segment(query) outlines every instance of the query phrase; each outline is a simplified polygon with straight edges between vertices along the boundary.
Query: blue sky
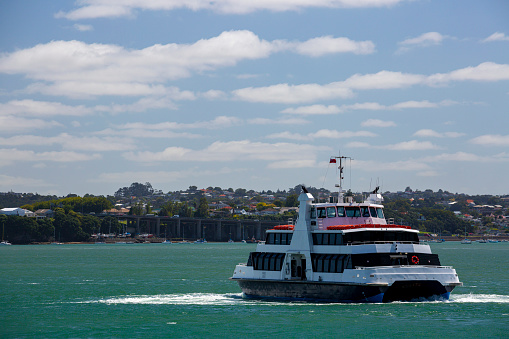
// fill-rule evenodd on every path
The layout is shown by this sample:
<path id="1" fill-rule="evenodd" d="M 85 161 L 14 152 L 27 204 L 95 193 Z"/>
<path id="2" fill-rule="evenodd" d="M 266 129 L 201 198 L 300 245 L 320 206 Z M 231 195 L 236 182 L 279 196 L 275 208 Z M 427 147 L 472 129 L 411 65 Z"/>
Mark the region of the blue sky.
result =
<path id="1" fill-rule="evenodd" d="M 190 0 L 109 0 L 53 1 L 7 0 L 0 5 L 0 191 L 35 192 L 42 194 L 110 194 L 134 182 L 150 182 L 155 188 L 167 191 L 186 189 L 190 186 L 282 190 L 301 184 L 332 189 L 337 175 L 328 158 L 340 154 L 354 158 L 346 167 L 346 187 L 358 192 L 373 189 L 377 181 L 384 191 L 438 189 L 471 194 L 509 194 L 509 140 L 509 2 L 502 0 L 481 1 L 397 0 L 224 0 L 212 1 Z"/>

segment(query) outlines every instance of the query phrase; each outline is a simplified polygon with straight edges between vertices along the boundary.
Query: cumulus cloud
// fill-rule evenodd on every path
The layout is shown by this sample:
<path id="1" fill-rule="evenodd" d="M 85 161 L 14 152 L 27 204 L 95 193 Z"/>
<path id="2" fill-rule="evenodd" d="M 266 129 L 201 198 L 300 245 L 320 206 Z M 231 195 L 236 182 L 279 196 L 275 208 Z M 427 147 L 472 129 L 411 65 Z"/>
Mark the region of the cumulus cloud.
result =
<path id="1" fill-rule="evenodd" d="M 326 54 L 346 53 L 350 52 L 356 54 L 372 54 L 375 49 L 375 45 L 370 41 L 363 41 L 359 42 L 353 41 L 347 38 L 339 37 L 341 38 L 335 38 L 331 36 L 326 36 L 322 37 L 314 38 L 302 43 L 289 44 L 295 49 L 297 53 L 314 57 L 322 56 Z"/>
<path id="2" fill-rule="evenodd" d="M 304 115 L 319 115 L 336 114 L 342 112 L 341 108 L 335 105 L 331 105 L 327 106 L 323 105 L 313 105 L 309 106 L 303 106 L 295 108 L 290 108 L 284 109 L 281 113 L 291 114 Z"/>
<path id="3" fill-rule="evenodd" d="M 465 135 L 464 133 L 452 132 L 439 132 L 429 129 L 421 129 L 413 134 L 414 136 L 423 137 L 427 137 L 442 138 L 446 137 L 447 138 L 456 138 Z"/>
<path id="4" fill-rule="evenodd" d="M 298 85 L 280 84 L 264 87 L 259 87 L 257 88 L 251 87 L 235 90 L 232 92 L 234 97 L 239 100 L 253 102 L 278 103 L 285 103 L 289 104 L 294 103 L 308 102 L 318 100 L 323 100 L 337 98 L 347 98 L 352 96 L 353 94 L 351 90 L 347 88 L 339 86 L 337 83 L 332 83 L 327 85 L 311 84 Z"/>
<path id="5" fill-rule="evenodd" d="M 484 62 L 477 66 L 473 66 L 460 69 L 447 73 L 436 74 L 429 76 L 426 82 L 432 85 L 438 84 L 442 84 L 454 81 L 474 81 L 491 82 L 496 81 L 509 80 L 509 64 L 499 64 L 491 62 Z"/>
<path id="6" fill-rule="evenodd" d="M 451 37 L 443 35 L 437 32 L 428 32 L 424 33 L 417 37 L 407 39 L 398 43 L 400 46 L 396 53 L 403 53 L 408 51 L 414 48 L 427 47 L 435 45 L 439 45 L 446 39 L 452 38 Z"/>
<path id="7" fill-rule="evenodd" d="M 6 103 L 0 103 L 0 115 L 9 115 L 39 117 L 60 116 L 82 116 L 90 114 L 94 111 L 93 110 L 82 105 L 76 106 L 70 106 L 58 102 L 38 101 L 30 99 L 23 100 L 13 100 Z"/>
<path id="8" fill-rule="evenodd" d="M 483 40 L 481 41 L 484 42 L 503 41 L 509 41 L 509 36 L 506 36 L 505 33 L 497 32 L 496 32 L 491 35 Z"/>
<path id="9" fill-rule="evenodd" d="M 489 146 L 501 146 L 508 147 L 509 145 L 509 135 L 494 135 L 490 134 L 492 135 L 483 135 L 475 138 L 471 140 L 471 143 L 480 145 Z"/>
<path id="10" fill-rule="evenodd" d="M 138 152 L 126 152 L 122 155 L 128 160 L 148 163 L 174 161 L 188 161 L 207 162 L 220 160 L 225 162 L 232 161 L 236 161 L 240 159 L 244 161 L 261 161 L 276 162 L 300 159 L 316 160 L 316 152 L 324 150 L 330 150 L 330 148 L 321 146 L 316 146 L 304 144 L 280 143 L 274 143 L 254 142 L 247 140 L 239 140 L 241 141 L 215 142 L 201 150 L 196 150 L 180 147 L 169 147 L 159 152 L 152 152 L 148 151 Z"/>
<path id="11" fill-rule="evenodd" d="M 509 64 L 498 64 L 491 62 L 486 62 L 472 67 L 468 67 L 452 71 L 448 73 L 435 74 L 428 76 L 423 75 L 389 71 L 382 71 L 372 74 L 356 74 L 343 81 L 334 82 L 322 85 L 314 83 L 310 84 L 291 85 L 287 83 L 261 87 L 251 87 L 239 89 L 232 91 L 233 97 L 238 100 L 253 102 L 278 103 L 291 104 L 341 98 L 349 98 L 355 95 L 355 90 L 398 89 L 407 88 L 418 85 L 434 86 L 447 84 L 454 81 L 478 81 L 489 82 L 509 80 Z M 391 109 L 406 108 L 421 108 L 451 105 L 457 103 L 450 101 L 443 101 L 439 103 L 433 103 L 426 101 L 409 101 L 392 106 Z M 386 107 L 376 103 L 371 103 L 371 109 L 386 109 Z M 293 112 L 289 109 L 288 113 Z"/>
<path id="12" fill-rule="evenodd" d="M 91 136 L 93 137 L 79 137 L 70 135 L 66 133 L 62 133 L 56 136 L 50 137 L 31 135 L 20 135 L 8 138 L 0 138 L 0 145 L 7 146 L 18 146 L 35 145 L 39 146 L 60 145 L 63 149 L 68 150 L 91 151 L 95 152 L 116 151 L 124 151 L 137 148 L 135 143 L 131 138 L 102 137 L 102 138 Z"/>
<path id="13" fill-rule="evenodd" d="M 426 100 L 422 101 L 407 101 L 398 103 L 391 105 L 384 105 L 375 102 L 355 103 L 355 104 L 336 106 L 338 105 L 330 105 L 326 106 L 317 104 L 308 106 L 302 106 L 294 108 L 288 108 L 281 111 L 281 113 L 297 115 L 323 115 L 343 113 L 350 111 L 361 110 L 373 111 L 386 110 L 395 110 L 421 108 L 435 108 L 454 104 L 454 102 L 448 101 L 444 101 L 435 103 Z"/>
<path id="14" fill-rule="evenodd" d="M 93 26 L 90 25 L 76 24 L 73 26 L 76 30 L 81 31 L 89 31 L 93 30 Z"/>
<path id="15" fill-rule="evenodd" d="M 142 49 L 127 49 L 117 45 L 93 43 L 89 44 L 79 41 L 53 41 L 10 53 L 6 53 L 0 56 L 0 72 L 10 74 L 22 74 L 35 81 L 26 88 L 29 93 L 40 93 L 48 95 L 60 95 L 72 97 L 89 97 L 109 95 L 173 97 L 178 91 L 173 87 L 165 87 L 166 82 L 188 77 L 194 74 L 212 71 L 222 67 L 235 66 L 239 61 L 265 58 L 275 53 L 287 50 L 307 55 L 316 56 L 332 53 L 351 53 L 364 54 L 373 52 L 374 47 L 371 42 L 356 42 L 346 38 L 321 37 L 302 42 L 288 42 L 284 40 L 265 41 L 250 31 L 239 30 L 237 31 L 226 31 L 215 37 L 200 40 L 190 44 L 158 44 Z M 221 92 L 204 92 L 205 96 L 219 96 Z M 188 98 L 194 96 L 193 92 L 178 93 Z"/>
<path id="16" fill-rule="evenodd" d="M 6 133 L 14 133 L 25 132 L 36 129 L 47 129 L 55 127 L 59 127 L 63 125 L 58 122 L 54 121 L 50 121 L 39 119 L 29 119 L 21 117 L 9 115 L 5 116 L 0 115 L 0 131 Z"/>
<path id="17" fill-rule="evenodd" d="M 422 142 L 415 140 L 410 140 L 412 141 L 407 141 L 394 144 L 384 145 L 371 145 L 367 143 L 363 142 L 352 142 L 347 144 L 347 147 L 356 148 L 365 148 L 382 149 L 400 151 L 418 151 L 429 150 L 440 149 L 440 147 L 429 142 L 428 141 Z"/>
<path id="18" fill-rule="evenodd" d="M 67 151 L 58 151 L 36 152 L 31 150 L 5 149 L 0 149 L 0 166 L 6 166 L 21 162 L 72 162 L 96 160 L 102 157 L 98 154 L 89 154 Z"/>
<path id="19" fill-rule="evenodd" d="M 335 139 L 341 139 L 359 137 L 375 137 L 376 134 L 366 131 L 360 131 L 356 132 L 348 131 L 342 131 L 323 129 L 322 130 L 304 135 L 297 133 L 293 133 L 288 131 L 277 133 L 272 134 L 267 136 L 267 138 L 274 139 L 280 139 L 303 140 L 312 140 L 320 138 Z"/>
<path id="20" fill-rule="evenodd" d="M 202 10 L 206 10 L 228 14 L 244 14 L 258 11 L 267 10 L 276 12 L 293 11 L 301 10 L 307 8 L 360 8 L 389 7 L 408 0 L 302 0 L 298 1 L 278 0 L 260 0 L 256 1 L 244 0 L 218 0 L 214 1 L 204 0 L 171 0 L 167 1 L 153 0 L 83 0 L 78 2 L 78 8 L 68 12 L 60 11 L 54 15 L 58 18 L 65 18 L 71 20 L 75 20 L 99 18 L 108 18 L 127 17 L 134 16 L 137 10 L 168 11 L 179 9 L 187 9 L 195 11 Z"/>
<path id="21" fill-rule="evenodd" d="M 397 125 L 392 121 L 385 121 L 377 119 L 369 119 L 367 120 L 362 122 L 361 125 L 361 126 L 366 127 L 374 127 L 381 128 L 390 127 L 394 127 Z"/>

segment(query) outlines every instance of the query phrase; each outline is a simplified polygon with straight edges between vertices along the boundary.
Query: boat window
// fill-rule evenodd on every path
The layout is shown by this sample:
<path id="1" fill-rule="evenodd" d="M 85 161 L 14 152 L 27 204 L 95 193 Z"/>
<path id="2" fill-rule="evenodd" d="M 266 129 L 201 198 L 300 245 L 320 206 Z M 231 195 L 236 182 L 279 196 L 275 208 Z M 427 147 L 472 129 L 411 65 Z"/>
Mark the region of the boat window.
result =
<path id="1" fill-rule="evenodd" d="M 361 213 L 362 217 L 370 217 L 369 208 L 364 206 L 362 207 L 361 208 Z"/>
<path id="2" fill-rule="evenodd" d="M 360 217 L 360 209 L 357 207 L 345 207 L 346 212 L 346 216 L 351 218 L 352 217 Z"/>
<path id="3" fill-rule="evenodd" d="M 316 245 L 341 245 L 342 243 L 342 234 L 338 233 L 313 233 L 313 244 Z"/>
<path id="4" fill-rule="evenodd" d="M 310 213 L 310 217 L 311 219 L 315 219 L 316 217 L 316 210 L 313 206 L 313 208 L 311 208 Z"/>
<path id="5" fill-rule="evenodd" d="M 266 244 L 277 245 L 289 245 L 291 241 L 293 233 L 267 233 L 266 240 Z"/>
<path id="6" fill-rule="evenodd" d="M 314 272 L 343 273 L 344 269 L 348 267 L 346 263 L 350 262 L 349 255 L 341 254 L 312 254 L 312 267 Z"/>
<path id="7" fill-rule="evenodd" d="M 377 212 L 377 214 L 378 218 L 382 218 L 383 220 L 384 216 L 382 208 L 376 208 Z"/>
<path id="8" fill-rule="evenodd" d="M 372 207 L 369 207 L 371 217 L 375 218 L 377 217 L 376 208 Z"/>
<path id="9" fill-rule="evenodd" d="M 320 218 L 325 218 L 326 216 L 326 211 L 324 207 L 321 207 L 317 208 L 317 217 Z"/>
<path id="10" fill-rule="evenodd" d="M 332 207 L 327 207 L 327 217 L 330 218 L 335 218 L 336 216 L 336 209 L 333 205 Z"/>
<path id="11" fill-rule="evenodd" d="M 340 217 L 344 217 L 345 215 L 344 207 L 340 206 L 341 207 L 337 207 L 337 216 Z"/>
<path id="12" fill-rule="evenodd" d="M 330 263 L 332 255 L 327 255 L 323 260 L 323 272 L 330 272 Z"/>
<path id="13" fill-rule="evenodd" d="M 273 253 L 255 252 L 251 252 L 250 257 L 254 269 L 257 270 L 280 271 L 283 265 L 285 254 L 283 253 Z"/>
<path id="14" fill-rule="evenodd" d="M 281 242 L 281 233 L 277 233 L 273 234 L 275 235 L 275 240 L 274 244 L 277 245 L 279 245 Z"/>

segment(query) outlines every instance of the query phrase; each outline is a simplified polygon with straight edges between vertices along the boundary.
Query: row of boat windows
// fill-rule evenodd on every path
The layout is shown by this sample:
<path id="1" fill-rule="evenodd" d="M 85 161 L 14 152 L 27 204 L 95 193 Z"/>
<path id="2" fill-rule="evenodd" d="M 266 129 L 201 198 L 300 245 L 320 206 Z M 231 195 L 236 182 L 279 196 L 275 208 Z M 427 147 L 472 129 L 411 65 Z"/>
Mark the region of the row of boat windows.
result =
<path id="1" fill-rule="evenodd" d="M 358 267 L 392 266 L 407 265 L 433 265 L 440 266 L 440 262 L 437 254 L 415 253 L 370 253 L 366 254 L 311 254 L 312 268 L 314 272 L 331 273 L 343 273 L 345 269 L 350 269 Z M 255 270 L 276 271 L 281 271 L 284 261 L 285 253 L 251 252 L 249 258 L 247 265 L 252 266 Z"/>
<path id="2" fill-rule="evenodd" d="M 415 233 L 396 231 L 362 231 L 360 232 L 354 232 L 342 234 L 340 233 L 313 233 L 312 236 L 314 245 L 341 245 L 357 243 L 393 242 L 408 242 L 419 243 L 418 235 Z"/>
<path id="3" fill-rule="evenodd" d="M 385 266 L 408 265 L 433 265 L 440 266 L 440 262 L 437 254 L 415 253 L 402 253 L 398 254 L 382 253 L 371 253 L 369 254 L 356 254 L 352 255 L 353 267 L 357 267 L 361 266 L 364 267 Z"/>
<path id="4" fill-rule="evenodd" d="M 351 256 L 344 254 L 311 254 L 312 263 L 312 267 L 314 272 L 337 273 L 342 273 L 346 269 L 351 269 L 352 265 Z"/>
<path id="5" fill-rule="evenodd" d="M 347 217 L 351 218 L 356 217 L 363 217 L 384 218 L 384 216 L 382 208 L 378 208 L 365 206 L 357 207 L 359 206 L 349 206 L 345 207 L 341 206 L 330 206 L 326 207 L 319 207 L 311 209 L 311 219 L 320 218 L 326 218 Z"/>
<path id="6" fill-rule="evenodd" d="M 266 244 L 283 245 L 290 245 L 291 240 L 293 235 L 293 233 L 267 233 L 266 240 Z"/>
<path id="7" fill-rule="evenodd" d="M 252 266 L 256 270 L 277 271 L 281 271 L 285 256 L 285 253 L 275 253 L 255 252 L 251 252 L 248 261 L 247 265 Z"/>

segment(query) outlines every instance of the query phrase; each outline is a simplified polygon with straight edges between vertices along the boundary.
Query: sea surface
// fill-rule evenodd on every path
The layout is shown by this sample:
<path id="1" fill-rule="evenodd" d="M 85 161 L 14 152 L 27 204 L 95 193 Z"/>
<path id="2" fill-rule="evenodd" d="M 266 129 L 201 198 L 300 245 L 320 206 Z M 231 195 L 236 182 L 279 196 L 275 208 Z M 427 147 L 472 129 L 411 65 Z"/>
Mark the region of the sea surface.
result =
<path id="1" fill-rule="evenodd" d="M 255 244 L 120 244 L 0 246 L 0 338 L 109 338 L 113 337 L 134 338 L 279 338 L 472 338 L 509 337 L 509 243 L 495 243 L 463 245 L 458 242 L 431 244 L 433 252 L 439 254 L 442 265 L 453 265 L 465 286 L 454 289 L 450 301 L 420 302 L 402 302 L 386 304 L 344 304 L 258 301 L 244 299 L 236 282 L 228 280 L 236 264 L 247 260 L 249 252 L 254 251 Z"/>

